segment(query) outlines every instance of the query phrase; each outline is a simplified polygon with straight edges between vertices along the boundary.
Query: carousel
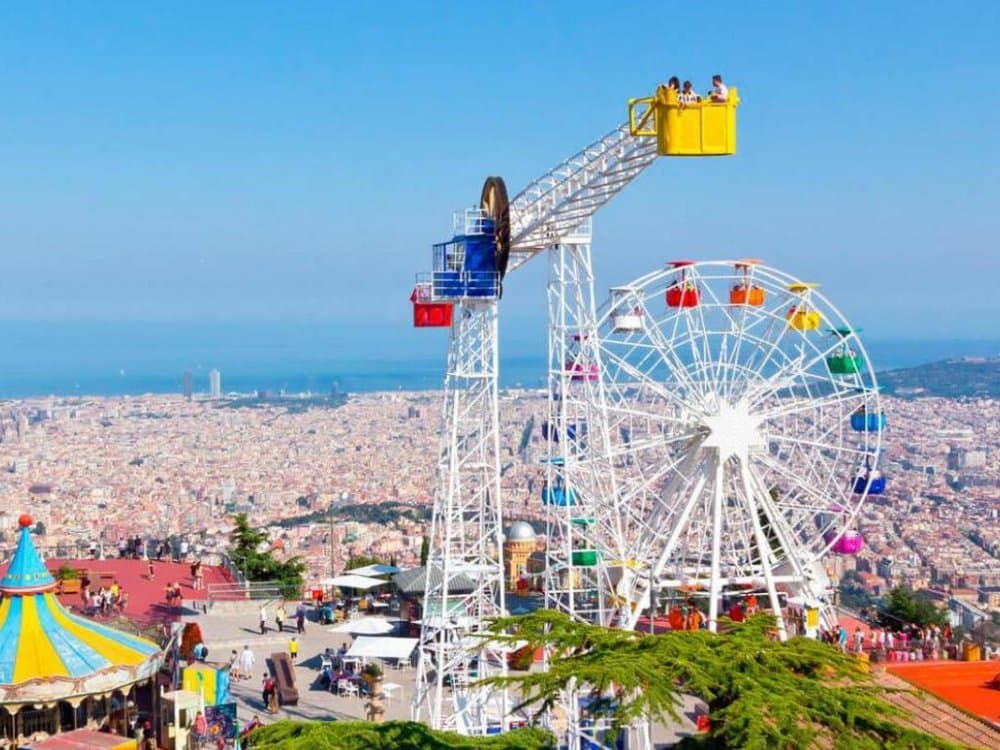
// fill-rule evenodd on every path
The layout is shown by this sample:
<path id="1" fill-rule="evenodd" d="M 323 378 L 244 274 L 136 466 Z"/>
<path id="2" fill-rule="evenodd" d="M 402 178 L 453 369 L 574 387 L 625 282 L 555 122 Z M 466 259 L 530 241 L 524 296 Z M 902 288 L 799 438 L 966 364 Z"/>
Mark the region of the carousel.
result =
<path id="1" fill-rule="evenodd" d="M 136 689 L 144 686 L 152 694 L 151 683 L 164 659 L 160 647 L 152 642 L 119 631 L 88 618 L 71 614 L 55 597 L 56 582 L 39 557 L 30 534 L 32 518 L 24 514 L 19 518 L 20 534 L 17 548 L 0 586 L 0 747 L 42 735 L 50 735 L 85 727 L 105 729 L 124 736 L 136 718 Z"/>

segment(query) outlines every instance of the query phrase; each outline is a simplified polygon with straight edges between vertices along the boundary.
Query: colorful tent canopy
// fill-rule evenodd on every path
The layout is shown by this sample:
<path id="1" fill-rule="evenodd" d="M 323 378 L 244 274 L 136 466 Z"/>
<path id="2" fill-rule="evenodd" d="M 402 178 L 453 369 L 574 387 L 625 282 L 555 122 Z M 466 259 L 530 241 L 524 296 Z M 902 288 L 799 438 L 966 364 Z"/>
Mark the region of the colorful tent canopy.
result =
<path id="1" fill-rule="evenodd" d="M 147 678 L 158 669 L 163 655 L 156 644 L 67 612 L 54 595 L 55 581 L 38 556 L 30 536 L 31 517 L 23 515 L 19 521 L 21 529 L 18 547 L 0 586 L 3 597 L 0 607 L 0 703 L 48 701 L 109 691 Z"/>

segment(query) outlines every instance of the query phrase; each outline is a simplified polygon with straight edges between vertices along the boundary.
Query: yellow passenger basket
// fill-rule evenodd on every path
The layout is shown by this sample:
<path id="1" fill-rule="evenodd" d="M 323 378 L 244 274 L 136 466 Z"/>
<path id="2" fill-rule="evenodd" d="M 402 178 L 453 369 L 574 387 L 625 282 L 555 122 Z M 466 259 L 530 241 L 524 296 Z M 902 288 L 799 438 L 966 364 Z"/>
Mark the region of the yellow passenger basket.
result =
<path id="1" fill-rule="evenodd" d="M 660 85 L 655 96 L 628 100 L 630 132 L 634 136 L 656 136 L 658 154 L 668 156 L 704 156 L 731 155 L 736 152 L 736 110 L 740 102 L 737 89 L 730 88 L 726 102 L 717 103 L 708 100 L 692 104 L 681 104 L 678 100 L 678 91 Z"/>

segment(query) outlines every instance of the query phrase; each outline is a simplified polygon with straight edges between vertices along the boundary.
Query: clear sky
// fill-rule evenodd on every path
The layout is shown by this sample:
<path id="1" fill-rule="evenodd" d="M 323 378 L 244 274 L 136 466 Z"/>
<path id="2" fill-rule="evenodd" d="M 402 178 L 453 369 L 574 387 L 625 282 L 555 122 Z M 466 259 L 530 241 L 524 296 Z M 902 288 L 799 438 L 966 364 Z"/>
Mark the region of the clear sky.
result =
<path id="1" fill-rule="evenodd" d="M 739 154 L 732 159 L 659 161 L 597 216 L 593 252 L 601 289 L 645 273 L 671 257 L 757 257 L 815 282 L 869 335 L 885 337 L 971 337 L 996 335 L 1000 303 L 1000 52 L 1000 3 L 608 3 L 384 3 L 7 2 L 0 9 L 0 319 L 317 321 L 405 332 L 413 274 L 430 266 L 430 244 L 448 237 L 452 210 L 475 202 L 486 174 L 503 174 L 512 193 L 626 118 L 626 98 L 645 95 L 670 74 L 691 78 L 702 91 L 716 70 L 741 89 Z M 544 336 L 544 263 L 539 260 L 509 278 L 503 325 Z"/>

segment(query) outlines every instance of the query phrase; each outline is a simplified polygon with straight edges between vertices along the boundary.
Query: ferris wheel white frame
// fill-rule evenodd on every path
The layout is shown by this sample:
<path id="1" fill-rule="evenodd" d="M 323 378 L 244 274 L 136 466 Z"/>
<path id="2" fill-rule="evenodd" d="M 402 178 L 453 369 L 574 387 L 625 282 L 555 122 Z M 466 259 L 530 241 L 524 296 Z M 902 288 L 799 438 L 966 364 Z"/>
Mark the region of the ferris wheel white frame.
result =
<path id="1" fill-rule="evenodd" d="M 656 592 L 695 589 L 708 600 L 708 627 L 717 629 L 723 596 L 737 596 L 734 587 L 752 587 L 764 593 L 782 637 L 787 633 L 782 602 L 792 598 L 830 618 L 822 557 L 854 521 L 873 484 L 869 481 L 855 494 L 853 468 L 865 467 L 869 477 L 877 476 L 882 422 L 875 431 L 853 432 L 849 416 L 861 405 L 871 414 L 881 414 L 876 377 L 857 332 L 821 293 L 787 274 L 750 262 L 718 261 L 657 270 L 616 291 L 597 316 L 599 351 L 590 351 L 578 366 L 598 365 L 601 385 L 582 392 L 589 416 L 603 419 L 604 448 L 591 443 L 577 468 L 575 491 L 596 513 L 601 535 L 591 541 L 599 550 L 594 579 L 613 582 L 605 597 L 618 610 L 602 620 L 631 629 Z M 663 299 L 670 283 L 698 290 L 697 305 L 670 308 Z M 747 283 L 765 292 L 761 305 L 733 304 L 728 292 L 740 283 Z M 832 373 L 827 358 L 850 348 L 854 372 Z M 795 305 L 802 325 L 815 326 L 799 331 L 788 312 Z M 608 493 L 609 475 L 614 477 L 615 491 Z M 825 328 L 841 330 L 830 338 Z"/>

